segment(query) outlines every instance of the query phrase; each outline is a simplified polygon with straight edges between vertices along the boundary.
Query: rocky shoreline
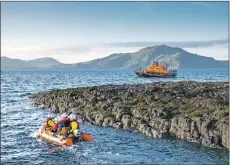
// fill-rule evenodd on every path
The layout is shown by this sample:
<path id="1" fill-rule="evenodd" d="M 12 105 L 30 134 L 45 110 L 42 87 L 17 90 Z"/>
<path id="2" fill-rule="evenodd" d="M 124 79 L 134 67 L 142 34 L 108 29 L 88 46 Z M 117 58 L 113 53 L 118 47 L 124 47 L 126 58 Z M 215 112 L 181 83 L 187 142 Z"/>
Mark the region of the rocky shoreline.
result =
<path id="1" fill-rule="evenodd" d="M 129 130 L 137 130 L 141 133 L 154 138 L 173 137 L 184 140 L 203 144 L 205 146 L 216 148 L 229 148 L 229 82 L 205 82 L 205 83 L 190 81 L 184 81 L 182 82 L 158 82 L 146 84 L 139 84 L 107 85 L 88 87 L 71 88 L 38 93 L 30 97 L 35 106 L 40 106 L 61 113 L 70 111 L 82 117 L 85 121 L 99 126 L 121 128 Z"/>

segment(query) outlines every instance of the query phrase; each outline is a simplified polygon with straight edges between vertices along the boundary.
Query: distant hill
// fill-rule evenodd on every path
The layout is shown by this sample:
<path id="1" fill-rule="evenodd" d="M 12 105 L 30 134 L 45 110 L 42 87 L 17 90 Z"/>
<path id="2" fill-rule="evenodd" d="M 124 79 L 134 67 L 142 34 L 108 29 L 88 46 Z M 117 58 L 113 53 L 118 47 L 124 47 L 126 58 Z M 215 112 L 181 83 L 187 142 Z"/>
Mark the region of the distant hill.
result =
<path id="1" fill-rule="evenodd" d="M 220 61 L 215 59 L 211 57 L 200 56 L 200 55 L 190 53 L 180 48 L 174 47 L 170 47 L 166 45 L 157 45 L 159 46 L 147 47 L 142 49 L 136 52 L 132 53 L 118 53 L 112 54 L 106 57 L 94 60 L 87 62 L 78 63 L 74 64 L 63 64 L 51 58 L 42 58 L 34 60 L 25 61 L 17 59 L 12 59 L 5 57 L 1 57 L 2 69 L 7 68 L 22 68 L 20 67 L 27 68 L 53 68 L 60 69 L 64 68 L 85 69 L 131 69 L 144 68 L 150 65 L 153 61 L 157 61 L 160 63 L 166 63 L 173 68 L 222 68 L 228 68 L 228 60 Z"/>
<path id="2" fill-rule="evenodd" d="M 84 69 L 90 68 L 99 69 L 97 68 L 105 69 L 109 68 L 112 69 L 124 69 L 133 68 L 131 69 L 140 68 L 144 68 L 150 65 L 153 61 L 157 61 L 160 63 L 168 63 L 171 67 L 176 68 L 227 68 L 228 66 L 228 60 L 223 61 L 215 60 L 214 58 L 202 56 L 195 54 L 190 53 L 180 48 L 174 47 L 170 47 L 166 45 L 158 45 L 160 46 L 147 47 L 133 53 L 125 53 L 113 54 L 109 56 L 99 59 L 98 59 L 83 63 L 79 63 L 75 65 L 75 67 L 80 68 L 86 68 Z"/>
<path id="3" fill-rule="evenodd" d="M 56 60 L 52 58 L 47 57 L 45 58 L 40 58 L 32 60 L 27 60 L 13 59 L 6 57 L 2 56 L 4 57 L 1 57 L 1 69 L 18 69 L 35 68 L 50 68 L 61 65 L 63 64 L 61 63 Z"/>

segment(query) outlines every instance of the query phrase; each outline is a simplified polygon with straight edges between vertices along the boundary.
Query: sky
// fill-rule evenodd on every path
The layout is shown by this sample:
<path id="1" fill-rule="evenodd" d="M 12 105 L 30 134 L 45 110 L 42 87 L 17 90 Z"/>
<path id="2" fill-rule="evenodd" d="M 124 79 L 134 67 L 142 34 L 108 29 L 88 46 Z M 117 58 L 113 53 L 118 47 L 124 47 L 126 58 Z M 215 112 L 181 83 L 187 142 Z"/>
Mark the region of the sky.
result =
<path id="1" fill-rule="evenodd" d="M 165 44 L 180 47 L 190 52 L 214 58 L 218 60 L 228 60 L 228 2 L 2 2 L 1 17 L 1 42 L 2 40 L 1 56 L 26 60 L 45 57 L 52 57 L 63 63 L 74 63 L 86 61 L 104 57 L 114 53 L 119 53 L 134 52 L 144 47 Z"/>

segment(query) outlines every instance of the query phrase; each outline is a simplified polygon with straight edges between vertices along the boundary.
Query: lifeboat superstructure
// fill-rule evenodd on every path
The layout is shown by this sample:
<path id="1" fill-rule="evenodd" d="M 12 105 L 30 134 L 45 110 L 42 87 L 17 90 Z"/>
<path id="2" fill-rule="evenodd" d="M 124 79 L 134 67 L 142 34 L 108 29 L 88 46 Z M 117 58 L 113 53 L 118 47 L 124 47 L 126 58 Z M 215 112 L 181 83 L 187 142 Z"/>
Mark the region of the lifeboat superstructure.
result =
<path id="1" fill-rule="evenodd" d="M 175 77 L 177 75 L 177 71 L 175 70 L 169 70 L 168 71 L 167 66 L 159 65 L 158 62 L 153 62 L 148 68 L 143 71 L 139 70 L 134 72 L 139 76 L 144 77 Z"/>

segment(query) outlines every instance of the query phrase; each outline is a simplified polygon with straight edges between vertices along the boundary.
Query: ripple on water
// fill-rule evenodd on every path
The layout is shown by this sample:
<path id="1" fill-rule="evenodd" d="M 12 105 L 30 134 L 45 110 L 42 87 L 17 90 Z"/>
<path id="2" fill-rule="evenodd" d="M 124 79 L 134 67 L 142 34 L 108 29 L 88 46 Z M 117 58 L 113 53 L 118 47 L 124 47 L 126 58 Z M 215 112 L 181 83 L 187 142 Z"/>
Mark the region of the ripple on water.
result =
<path id="1" fill-rule="evenodd" d="M 151 164 L 155 163 L 172 164 L 228 164 L 229 160 L 228 151 L 207 148 L 199 145 L 178 140 L 156 139 L 149 138 L 134 132 L 130 132 L 122 130 L 118 130 L 111 128 L 103 128 L 91 125 L 81 125 L 82 131 L 91 132 L 95 137 L 94 143 L 79 143 L 72 147 L 65 148 L 61 148 L 35 138 L 34 132 L 39 128 L 41 123 L 48 113 L 40 108 L 35 108 L 29 103 L 28 96 L 37 92 L 60 88 L 97 85 L 105 84 L 142 83 L 160 81 L 179 81 L 184 79 L 188 79 L 202 81 L 228 81 L 228 70 L 215 70 L 215 75 L 213 75 L 213 70 L 201 70 L 193 71 L 189 70 L 187 71 L 178 71 L 178 78 L 174 79 L 151 79 L 137 78 L 132 71 L 77 71 L 59 71 L 7 72 L 3 72 L 1 76 L 1 159 L 1 163 L 16 164 L 51 164 L 106 164 Z"/>

